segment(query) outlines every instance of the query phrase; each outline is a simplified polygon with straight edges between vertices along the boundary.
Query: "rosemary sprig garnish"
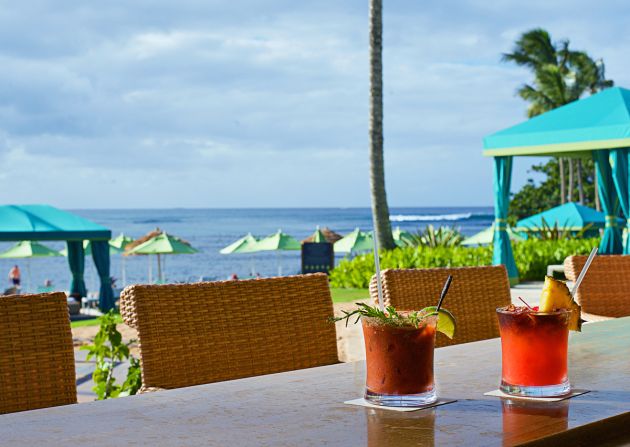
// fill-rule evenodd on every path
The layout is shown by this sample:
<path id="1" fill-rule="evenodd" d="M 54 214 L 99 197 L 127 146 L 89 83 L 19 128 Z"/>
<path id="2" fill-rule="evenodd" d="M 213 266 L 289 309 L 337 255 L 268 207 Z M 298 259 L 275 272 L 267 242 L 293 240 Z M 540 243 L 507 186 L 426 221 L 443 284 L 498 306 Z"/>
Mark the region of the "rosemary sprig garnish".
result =
<path id="1" fill-rule="evenodd" d="M 377 319 L 382 323 L 394 326 L 412 326 L 417 328 L 422 320 L 427 314 L 421 311 L 415 311 L 408 314 L 402 315 L 392 306 L 387 306 L 383 312 L 378 306 L 371 306 L 364 303 L 356 303 L 357 308 L 351 311 L 342 310 L 343 316 L 337 317 L 329 317 L 329 321 L 333 322 L 345 320 L 346 327 L 352 317 L 356 316 L 354 324 L 358 322 L 362 316 Z"/>

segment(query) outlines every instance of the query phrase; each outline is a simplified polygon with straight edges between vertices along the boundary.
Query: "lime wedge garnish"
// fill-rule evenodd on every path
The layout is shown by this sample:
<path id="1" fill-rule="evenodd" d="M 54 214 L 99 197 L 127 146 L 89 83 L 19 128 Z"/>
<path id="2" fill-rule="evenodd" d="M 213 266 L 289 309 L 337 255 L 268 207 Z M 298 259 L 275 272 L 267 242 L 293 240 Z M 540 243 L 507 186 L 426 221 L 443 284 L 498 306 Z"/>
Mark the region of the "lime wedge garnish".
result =
<path id="1" fill-rule="evenodd" d="M 431 306 L 423 309 L 422 312 L 425 312 L 430 315 L 432 314 L 438 314 L 437 331 L 452 339 L 455 333 L 456 325 L 456 321 L 454 316 L 446 309 L 442 308 L 436 313 L 436 306 Z"/>

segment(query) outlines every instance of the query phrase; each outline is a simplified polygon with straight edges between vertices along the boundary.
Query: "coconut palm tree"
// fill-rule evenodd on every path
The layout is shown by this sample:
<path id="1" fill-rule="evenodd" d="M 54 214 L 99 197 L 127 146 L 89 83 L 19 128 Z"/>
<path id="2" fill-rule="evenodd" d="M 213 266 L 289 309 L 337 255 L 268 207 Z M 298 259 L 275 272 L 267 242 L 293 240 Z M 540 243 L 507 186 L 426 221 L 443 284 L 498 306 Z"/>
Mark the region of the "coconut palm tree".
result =
<path id="1" fill-rule="evenodd" d="M 587 92 L 592 94 L 613 85 L 613 81 L 605 78 L 605 67 L 602 60 L 593 60 L 586 52 L 569 50 L 569 40 L 564 40 L 554 43 L 546 29 L 536 28 L 524 33 L 516 42 L 512 53 L 504 53 L 501 60 L 529 68 L 534 73 L 534 80 L 532 84 L 524 84 L 516 91 L 522 98 L 530 103 L 527 116 L 532 117 L 577 100 Z M 581 179 L 581 166 L 578 166 L 578 175 L 574 176 L 574 161 L 569 159 L 569 200 L 572 199 L 574 177 Z M 561 197 L 562 204 L 566 199 L 563 159 L 559 158 Z M 579 198 L 583 197 L 582 183 L 578 180 Z"/>
<path id="2" fill-rule="evenodd" d="M 374 217 L 376 237 L 380 247 L 384 249 L 392 249 L 396 247 L 392 235 L 385 187 L 383 145 L 383 111 L 382 88 L 382 0 L 371 0 L 369 5 L 370 31 L 370 120 L 369 128 L 370 160 L 370 176 L 372 211 Z"/>

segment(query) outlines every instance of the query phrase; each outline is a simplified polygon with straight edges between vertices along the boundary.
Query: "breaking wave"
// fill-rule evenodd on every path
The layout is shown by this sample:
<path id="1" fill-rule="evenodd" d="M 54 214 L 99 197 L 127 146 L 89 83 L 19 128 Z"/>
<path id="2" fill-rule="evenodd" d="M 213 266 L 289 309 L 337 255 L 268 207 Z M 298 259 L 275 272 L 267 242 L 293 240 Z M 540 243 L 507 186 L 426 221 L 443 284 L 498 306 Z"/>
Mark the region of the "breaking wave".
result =
<path id="1" fill-rule="evenodd" d="M 428 222 L 451 221 L 459 221 L 478 218 L 488 219 L 494 216 L 490 214 L 476 213 L 472 213 L 467 213 L 440 214 L 434 215 L 394 215 L 390 216 L 390 220 L 394 222 Z"/>

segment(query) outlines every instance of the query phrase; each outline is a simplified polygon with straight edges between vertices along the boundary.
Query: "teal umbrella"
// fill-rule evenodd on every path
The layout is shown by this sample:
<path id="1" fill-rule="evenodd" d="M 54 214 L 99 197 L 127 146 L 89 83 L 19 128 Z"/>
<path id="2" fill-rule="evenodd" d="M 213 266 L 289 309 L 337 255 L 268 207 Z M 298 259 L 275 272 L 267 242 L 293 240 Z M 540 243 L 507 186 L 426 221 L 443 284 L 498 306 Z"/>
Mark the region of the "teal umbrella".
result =
<path id="1" fill-rule="evenodd" d="M 30 288 L 31 284 L 30 264 L 29 259 L 32 258 L 55 257 L 61 256 L 60 252 L 49 248 L 35 241 L 21 241 L 4 252 L 0 254 L 0 258 L 8 259 L 12 258 L 19 259 L 26 259 L 27 281 L 25 289 Z"/>
<path id="2" fill-rule="evenodd" d="M 158 271 L 158 279 L 161 283 L 164 281 L 161 264 L 161 255 L 192 254 L 199 252 L 187 242 L 177 237 L 171 235 L 165 232 L 161 232 L 127 251 L 125 255 L 157 255 Z"/>
<path id="3" fill-rule="evenodd" d="M 578 231 L 588 226 L 595 228 L 604 228 L 606 223 L 606 214 L 589 207 L 584 206 L 574 202 L 570 202 L 563 205 L 558 206 L 518 221 L 515 228 L 516 231 L 535 231 L 547 226 L 553 227 L 556 226 L 563 229 L 571 231 Z M 620 218 L 617 222 L 622 222 Z"/>
<path id="4" fill-rule="evenodd" d="M 279 231 L 257 242 L 252 249 L 253 252 L 266 251 L 277 251 L 278 275 L 282 276 L 282 268 L 280 264 L 279 251 L 285 251 L 300 250 L 301 246 L 300 242 L 288 235 L 282 232 L 282 230 L 277 230 Z"/>
<path id="5" fill-rule="evenodd" d="M 494 224 L 486 229 L 464 240 L 460 245 L 467 246 L 489 245 L 493 243 L 495 234 L 495 229 Z M 524 237 L 515 232 L 512 228 L 508 226 L 507 228 L 507 232 L 510 240 L 515 241 L 521 241 L 525 239 Z"/>
<path id="6" fill-rule="evenodd" d="M 413 235 L 409 231 L 401 230 L 400 227 L 396 227 L 392 232 L 393 238 L 396 245 L 400 247 L 404 247 L 412 244 L 413 240 Z"/>
<path id="7" fill-rule="evenodd" d="M 356 252 L 373 250 L 373 238 L 371 232 L 364 232 L 357 228 L 354 231 L 345 236 L 334 244 L 334 251 L 337 253 L 349 253 Z"/>

